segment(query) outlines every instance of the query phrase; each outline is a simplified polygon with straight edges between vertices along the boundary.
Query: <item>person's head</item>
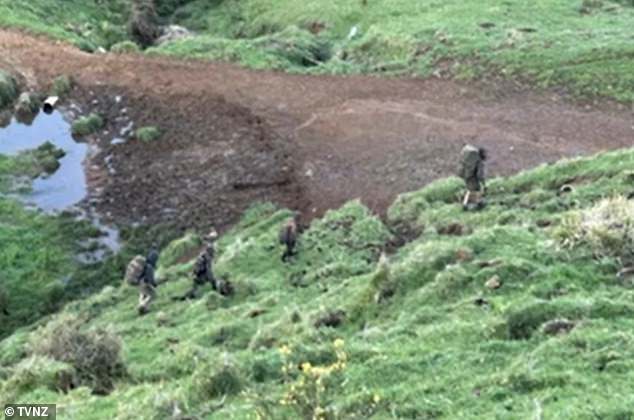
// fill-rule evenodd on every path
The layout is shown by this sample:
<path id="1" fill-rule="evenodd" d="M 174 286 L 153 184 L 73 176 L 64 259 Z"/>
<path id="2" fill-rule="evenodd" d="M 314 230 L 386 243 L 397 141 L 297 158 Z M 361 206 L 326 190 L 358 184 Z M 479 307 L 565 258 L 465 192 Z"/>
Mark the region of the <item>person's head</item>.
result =
<path id="1" fill-rule="evenodd" d="M 481 147 L 478 149 L 479 155 L 481 160 L 486 160 L 488 156 L 487 150 L 485 148 Z"/>
<path id="2" fill-rule="evenodd" d="M 218 237 L 218 234 L 215 228 L 212 228 L 209 233 L 205 236 L 205 240 L 210 243 L 215 241 Z"/>

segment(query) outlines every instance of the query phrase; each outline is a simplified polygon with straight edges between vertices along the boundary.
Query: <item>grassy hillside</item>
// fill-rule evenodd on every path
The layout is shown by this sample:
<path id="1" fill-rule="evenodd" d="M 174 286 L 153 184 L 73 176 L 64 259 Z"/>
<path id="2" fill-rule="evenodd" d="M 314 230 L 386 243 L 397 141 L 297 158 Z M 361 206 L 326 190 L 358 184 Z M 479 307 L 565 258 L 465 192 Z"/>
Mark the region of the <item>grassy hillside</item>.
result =
<path id="1" fill-rule="evenodd" d="M 81 48 L 90 51 L 100 46 L 106 48 L 127 38 L 124 26 L 127 9 L 125 0 L 109 0 L 105 1 L 93 0 L 0 0 L 0 27 L 15 27 L 25 29 L 35 33 L 73 42 Z"/>
<path id="2" fill-rule="evenodd" d="M 65 303 L 83 295 L 88 295 L 108 284 L 119 283 L 119 274 L 134 251 L 148 244 L 144 243 L 147 234 L 139 229 L 122 231 L 129 244 L 118 257 L 99 263 L 84 264 L 74 257 L 101 249 L 98 239 L 102 233 L 87 221 L 78 221 L 76 213 L 66 212 L 59 215 L 50 215 L 27 209 L 14 197 L 15 193 L 27 193 L 31 187 L 31 180 L 52 166 L 56 170 L 55 148 L 42 147 L 13 156 L 0 155 L 0 268 L 0 338 L 4 338 L 18 328 L 29 325 L 62 308 Z M 8 310 L 9 315 L 2 314 L 2 309 Z M 161 235 L 153 235 L 160 240 Z"/>
<path id="3" fill-rule="evenodd" d="M 546 0 L 529 2 L 518 0 L 463 1 L 459 0 L 429 1 L 385 1 L 361 0 L 297 2 L 292 0 L 198 1 L 189 2 L 174 12 L 172 20 L 192 28 L 206 35 L 167 46 L 158 50 L 168 54 L 230 59 L 255 67 L 271 66 L 309 72 L 413 74 L 423 76 L 434 74 L 468 79 L 498 77 L 532 81 L 543 87 L 566 86 L 574 93 L 606 96 L 625 101 L 634 100 L 634 46 L 630 27 L 634 17 L 634 5 L 629 1 L 594 1 Z M 288 35 L 291 28 L 301 28 L 305 33 Z M 303 61 L 283 57 L 303 53 Z M 226 38 L 238 38 L 236 42 L 227 43 Z M 312 37 L 312 45 L 305 40 Z"/>
<path id="4" fill-rule="evenodd" d="M 152 53 L 183 57 L 234 61 L 259 70 L 271 68 L 305 73 L 354 74 L 359 73 L 451 77 L 460 79 L 511 80 L 528 83 L 532 86 L 564 89 L 576 95 L 606 97 L 625 102 L 634 101 L 634 46 L 631 27 L 634 20 L 634 4 L 629 0 L 543 0 L 530 2 L 519 0 L 445 0 L 441 1 L 395 0 L 384 1 L 360 0 L 298 2 L 293 0 L 156 0 L 157 8 L 164 22 L 181 24 L 195 31 L 197 36 L 151 49 Z M 87 50 L 99 45 L 107 48 L 125 36 L 125 21 L 129 12 L 124 0 L 97 1 L 57 0 L 12 1 L 0 0 L 0 26 L 18 26 L 74 41 Z"/>
<path id="5" fill-rule="evenodd" d="M 0 401 L 57 402 L 63 419 L 268 418 L 629 418 L 634 416 L 633 369 L 634 311 L 632 283 L 614 276 L 622 263 L 630 260 L 634 231 L 634 202 L 623 198 L 634 191 L 634 150 L 629 150 L 566 161 L 489 183 L 489 205 L 482 212 L 464 213 L 458 205 L 461 183 L 452 177 L 398 198 L 384 223 L 355 201 L 313 222 L 300 239 L 299 256 L 289 265 L 282 264 L 276 240 L 278 227 L 290 213 L 265 204 L 255 207 L 218 242 L 217 273 L 235 284 L 236 295 L 226 299 L 209 290 L 192 303 L 171 300 L 189 288 L 188 273 L 201 240 L 193 233 L 162 249 L 159 272 L 162 282 L 150 314 L 137 317 L 135 288 L 114 285 L 93 296 L 70 304 L 39 328 L 26 327 L 0 342 Z M 60 352 L 50 346 L 59 337 L 74 337 L 95 349 L 94 364 L 62 339 Z M 387 258 L 379 258 L 383 248 L 392 250 Z"/>

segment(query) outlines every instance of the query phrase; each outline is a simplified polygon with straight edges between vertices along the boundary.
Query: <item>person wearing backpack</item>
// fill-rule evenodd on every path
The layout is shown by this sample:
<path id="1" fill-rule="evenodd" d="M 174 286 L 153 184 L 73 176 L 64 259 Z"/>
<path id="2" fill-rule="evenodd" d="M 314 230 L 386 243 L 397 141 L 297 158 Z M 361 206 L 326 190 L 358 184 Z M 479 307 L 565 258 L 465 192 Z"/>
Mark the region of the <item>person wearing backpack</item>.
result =
<path id="1" fill-rule="evenodd" d="M 281 258 L 282 262 L 286 262 L 296 254 L 296 249 L 299 227 L 299 222 L 300 212 L 294 212 L 292 217 L 287 220 L 281 228 L 279 234 L 279 243 L 285 247 L 285 250 Z"/>
<path id="2" fill-rule="evenodd" d="M 128 284 L 139 287 L 139 300 L 138 311 L 140 315 L 146 314 L 149 310 L 149 306 L 156 296 L 155 290 L 157 286 L 155 275 L 156 266 L 159 256 L 158 251 L 154 245 L 146 257 L 139 255 L 134 258 L 128 265 L 125 276 L 125 280 Z"/>
<path id="3" fill-rule="evenodd" d="M 149 306 L 156 296 L 155 290 L 157 286 L 155 275 L 155 270 L 159 255 L 157 250 L 153 247 L 150 251 L 146 259 L 143 271 L 139 278 L 139 302 L 138 311 L 140 315 L 146 314 L 149 310 Z"/>
<path id="4" fill-rule="evenodd" d="M 476 147 L 472 145 L 465 145 L 461 152 L 461 166 L 459 172 L 459 176 L 465 181 L 466 189 L 467 190 L 463 199 L 463 208 L 465 211 L 482 209 L 485 205 L 484 196 L 486 192 L 485 175 L 485 162 L 487 158 L 487 153 L 485 149 L 480 147 Z"/>

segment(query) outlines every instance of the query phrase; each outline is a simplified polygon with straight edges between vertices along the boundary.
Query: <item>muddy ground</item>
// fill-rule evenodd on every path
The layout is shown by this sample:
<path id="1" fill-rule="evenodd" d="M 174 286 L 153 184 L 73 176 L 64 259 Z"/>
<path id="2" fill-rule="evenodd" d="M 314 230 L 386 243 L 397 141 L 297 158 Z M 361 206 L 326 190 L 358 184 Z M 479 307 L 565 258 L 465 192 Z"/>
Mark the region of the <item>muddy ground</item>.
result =
<path id="1" fill-rule="evenodd" d="M 472 142 L 489 148 L 491 175 L 505 175 L 564 157 L 595 153 L 602 150 L 632 146 L 634 138 L 633 109 L 610 103 L 574 103 L 556 94 L 519 91 L 509 85 L 471 85 L 439 79 L 385 79 L 370 77 L 299 76 L 275 72 L 246 70 L 230 64 L 186 61 L 138 56 L 92 55 L 62 44 L 12 31 L 0 31 L 0 64 L 23 74 L 29 87 L 44 87 L 57 75 L 68 74 L 78 82 L 72 98 L 80 104 L 84 113 L 94 110 L 105 114 L 108 126 L 93 139 L 102 151 L 89 163 L 93 203 L 102 212 L 123 223 L 154 223 L 174 220 L 180 227 L 228 226 L 253 201 L 268 200 L 302 210 L 308 219 L 358 196 L 374 210 L 382 214 L 398 193 L 417 189 L 435 179 L 455 173 L 457 154 L 464 143 Z M 157 125 L 164 135 L 154 143 L 144 143 L 132 139 L 121 145 L 109 144 L 131 120 L 136 126 Z"/>

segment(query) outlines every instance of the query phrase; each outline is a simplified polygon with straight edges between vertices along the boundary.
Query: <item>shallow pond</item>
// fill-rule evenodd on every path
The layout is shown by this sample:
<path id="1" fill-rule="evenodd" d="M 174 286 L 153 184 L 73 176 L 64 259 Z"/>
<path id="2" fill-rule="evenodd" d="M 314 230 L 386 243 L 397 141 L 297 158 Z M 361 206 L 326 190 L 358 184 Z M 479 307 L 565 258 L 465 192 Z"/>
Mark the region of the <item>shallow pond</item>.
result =
<path id="1" fill-rule="evenodd" d="M 86 144 L 77 142 L 71 136 L 70 125 L 59 111 L 55 111 L 51 114 L 39 113 L 30 125 L 19 122 L 13 117 L 9 126 L 0 130 L 0 154 L 13 155 L 25 150 L 34 149 L 48 141 L 63 150 L 66 154 L 60 161 L 60 168 L 53 174 L 49 176 L 41 176 L 34 180 L 31 193 L 25 196 L 25 201 L 45 211 L 64 210 L 78 203 L 86 197 L 87 191 L 86 177 L 83 164 L 89 148 Z"/>
<path id="2" fill-rule="evenodd" d="M 59 160 L 60 166 L 56 172 L 50 175 L 40 176 L 33 181 L 31 192 L 18 197 L 28 204 L 48 212 L 54 212 L 72 209 L 86 197 L 88 192 L 84 163 L 89 150 L 88 144 L 75 141 L 71 134 L 71 126 L 64 118 L 63 114 L 57 110 L 49 114 L 40 112 L 29 125 L 12 118 L 8 126 L 0 129 L 0 154 L 13 155 L 25 150 L 34 149 L 48 141 L 65 152 L 65 156 Z M 106 256 L 105 248 L 115 253 L 120 249 L 119 232 L 115 229 L 101 223 L 97 215 L 88 213 L 82 210 L 77 219 L 88 219 L 103 232 L 103 236 L 95 240 L 103 246 L 98 249 L 78 255 L 78 258 L 84 262 L 92 262 L 100 260 Z"/>

